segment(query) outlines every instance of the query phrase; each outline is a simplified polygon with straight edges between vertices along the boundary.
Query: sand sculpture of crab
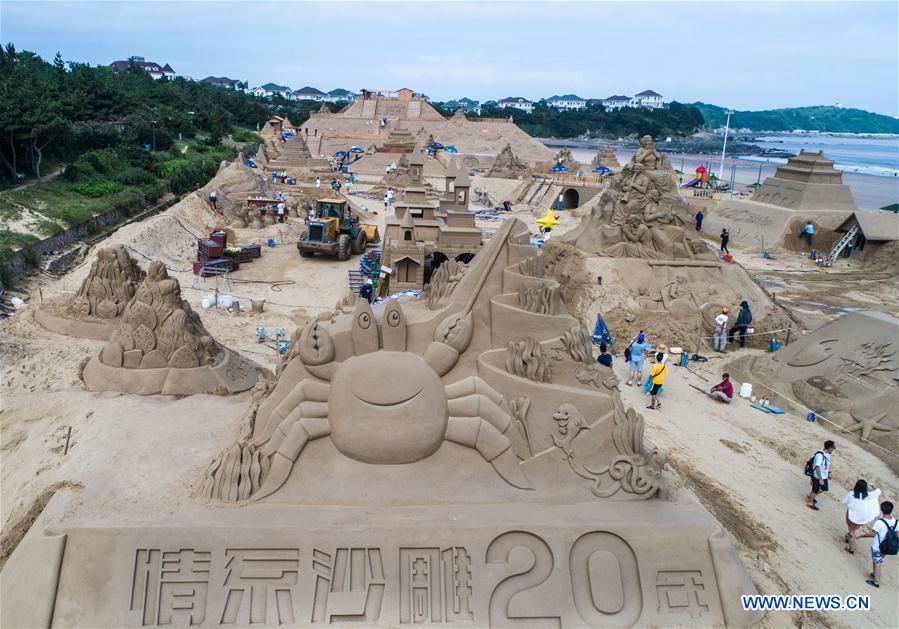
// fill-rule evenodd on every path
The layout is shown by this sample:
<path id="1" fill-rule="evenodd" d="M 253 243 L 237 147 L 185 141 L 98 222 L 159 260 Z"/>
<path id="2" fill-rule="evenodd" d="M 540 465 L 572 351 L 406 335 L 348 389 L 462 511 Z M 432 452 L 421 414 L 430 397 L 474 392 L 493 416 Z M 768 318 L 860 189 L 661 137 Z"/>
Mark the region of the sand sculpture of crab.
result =
<path id="1" fill-rule="evenodd" d="M 471 314 L 446 319 L 422 356 L 406 351 L 406 321 L 400 304 L 391 301 L 379 323 L 367 302 L 357 303 L 352 320 L 352 357 L 336 362 L 334 344 L 327 330 L 316 321 L 308 325 L 300 335 L 296 356 L 314 378 L 301 380 L 277 407 L 268 426 L 254 443 L 270 466 L 253 498 L 263 498 L 281 487 L 308 441 L 329 436 L 338 450 L 349 458 L 370 464 L 404 464 L 424 459 L 436 452 L 445 440 L 475 449 L 509 484 L 522 489 L 531 488 L 512 451 L 512 442 L 506 435 L 512 425 L 511 417 L 499 406 L 502 397 L 475 375 L 445 386 L 440 377 L 452 368 L 472 338 Z"/>

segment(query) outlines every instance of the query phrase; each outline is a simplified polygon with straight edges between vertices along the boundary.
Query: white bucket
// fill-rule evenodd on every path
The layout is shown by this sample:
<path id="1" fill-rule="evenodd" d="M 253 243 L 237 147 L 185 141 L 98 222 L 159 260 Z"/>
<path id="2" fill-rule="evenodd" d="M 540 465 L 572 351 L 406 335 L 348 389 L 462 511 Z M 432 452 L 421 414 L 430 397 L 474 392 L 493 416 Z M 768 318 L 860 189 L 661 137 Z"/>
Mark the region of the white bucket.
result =
<path id="1" fill-rule="evenodd" d="M 743 398 L 750 398 L 752 395 L 752 383 L 745 382 L 741 384 L 739 395 Z"/>
<path id="2" fill-rule="evenodd" d="M 224 294 L 219 295 L 219 306 L 225 309 L 231 308 L 233 301 L 232 296 Z"/>
<path id="3" fill-rule="evenodd" d="M 206 296 L 205 295 L 202 299 L 202 308 L 207 309 L 209 309 L 214 301 L 214 297 Z"/>

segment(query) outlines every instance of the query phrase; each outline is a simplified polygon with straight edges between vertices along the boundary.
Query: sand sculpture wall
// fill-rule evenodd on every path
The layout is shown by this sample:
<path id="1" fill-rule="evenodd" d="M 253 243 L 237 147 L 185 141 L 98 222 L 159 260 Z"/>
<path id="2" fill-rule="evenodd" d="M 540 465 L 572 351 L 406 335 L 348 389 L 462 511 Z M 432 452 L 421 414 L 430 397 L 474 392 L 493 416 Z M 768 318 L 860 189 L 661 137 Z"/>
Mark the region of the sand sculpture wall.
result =
<path id="1" fill-rule="evenodd" d="M 120 318 L 133 297 L 144 274 L 123 245 L 111 247 L 100 249 L 78 291 L 70 300 L 48 302 L 35 311 L 35 319 L 50 330 L 61 334 L 107 341 L 115 325 L 111 322 Z"/>
<path id="2" fill-rule="evenodd" d="M 141 394 L 156 394 L 231 393 L 248 389 L 255 384 L 257 376 L 253 364 L 216 343 L 202 325 L 199 316 L 181 296 L 178 279 L 169 278 L 165 266 L 158 262 L 151 262 L 146 277 L 137 288 L 135 295 L 124 311 L 121 322 L 99 354 L 91 358 L 83 372 L 86 388 L 98 391 L 118 391 Z"/>
<path id="3" fill-rule="evenodd" d="M 772 403 L 789 408 L 804 416 L 807 407 L 835 422 L 855 435 L 872 441 L 895 454 L 891 458 L 878 449 L 871 450 L 894 463 L 899 462 L 899 417 L 895 412 L 899 405 L 899 319 L 881 312 L 865 311 L 846 314 L 812 333 L 805 335 L 774 354 L 739 358 L 728 367 L 739 381 L 754 382 L 760 394 L 771 395 Z"/>

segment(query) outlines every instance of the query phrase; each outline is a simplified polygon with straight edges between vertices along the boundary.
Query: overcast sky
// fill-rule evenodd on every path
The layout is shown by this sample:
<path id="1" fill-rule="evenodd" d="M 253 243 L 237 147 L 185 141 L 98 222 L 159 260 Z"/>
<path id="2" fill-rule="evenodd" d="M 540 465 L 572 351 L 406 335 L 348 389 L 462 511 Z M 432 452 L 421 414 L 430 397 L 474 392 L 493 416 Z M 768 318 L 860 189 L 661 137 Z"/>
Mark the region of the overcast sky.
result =
<path id="1" fill-rule="evenodd" d="M 249 81 L 252 87 L 270 81 L 298 88 L 309 84 L 324 90 L 409 87 L 439 101 L 464 96 L 485 100 L 514 95 L 533 99 L 572 92 L 584 97 L 603 97 L 655 89 L 668 99 L 686 102 L 700 100 L 744 110 L 836 103 L 896 116 L 898 112 L 897 3 L 893 2 L 748 2 L 744 3 L 628 2 L 435 3 L 202 1 L 152 2 L 121 0 L 110 2 L 2 0 L 0 7 L 0 38 L 51 60 L 58 49 L 65 59 L 104 64 L 133 55 L 172 66 L 178 74 L 199 78 L 214 74 Z"/>

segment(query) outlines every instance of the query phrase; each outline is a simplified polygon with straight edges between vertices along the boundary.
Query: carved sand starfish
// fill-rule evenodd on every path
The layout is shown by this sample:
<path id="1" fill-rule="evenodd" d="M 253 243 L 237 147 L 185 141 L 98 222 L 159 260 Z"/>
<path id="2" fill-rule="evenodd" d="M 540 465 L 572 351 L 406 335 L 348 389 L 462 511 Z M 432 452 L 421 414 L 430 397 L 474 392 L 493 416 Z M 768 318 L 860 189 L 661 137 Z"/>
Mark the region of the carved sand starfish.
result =
<path id="1" fill-rule="evenodd" d="M 888 433 L 892 432 L 895 428 L 879 423 L 886 417 L 887 413 L 882 413 L 871 417 L 864 417 L 851 414 L 853 418 L 857 423 L 847 428 L 848 432 L 859 432 L 862 439 L 869 439 L 872 433 L 878 431 Z"/>

